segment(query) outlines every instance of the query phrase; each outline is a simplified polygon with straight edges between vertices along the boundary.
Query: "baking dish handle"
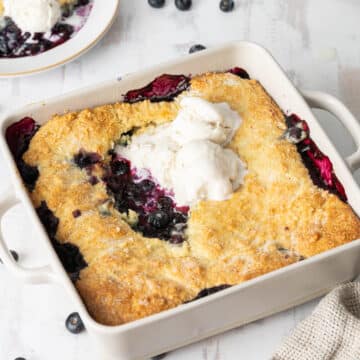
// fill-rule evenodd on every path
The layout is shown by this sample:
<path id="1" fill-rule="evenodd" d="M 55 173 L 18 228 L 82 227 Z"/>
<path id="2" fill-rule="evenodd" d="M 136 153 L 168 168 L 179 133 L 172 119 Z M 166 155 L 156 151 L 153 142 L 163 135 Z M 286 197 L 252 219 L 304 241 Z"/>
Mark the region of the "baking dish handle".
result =
<path id="1" fill-rule="evenodd" d="M 354 172 L 360 168 L 360 124 L 354 116 L 344 104 L 339 100 L 335 97 L 329 94 L 323 92 L 317 91 L 301 91 L 305 99 L 310 106 L 310 107 L 325 110 L 329 112 L 335 116 L 343 125 L 349 132 L 352 136 L 356 145 L 357 150 L 353 154 L 349 156 L 345 159 L 351 171 Z"/>
<path id="2" fill-rule="evenodd" d="M 9 250 L 4 240 L 2 228 L 2 219 L 5 214 L 13 207 L 20 203 L 11 189 L 9 189 L 3 193 L 5 194 L 0 195 L 0 258 L 6 268 L 10 270 L 15 276 L 19 278 L 23 281 L 27 283 L 36 284 L 41 284 L 45 283 L 56 282 L 56 278 L 50 266 L 46 266 L 42 267 L 29 269 L 21 267 L 14 259 Z"/>

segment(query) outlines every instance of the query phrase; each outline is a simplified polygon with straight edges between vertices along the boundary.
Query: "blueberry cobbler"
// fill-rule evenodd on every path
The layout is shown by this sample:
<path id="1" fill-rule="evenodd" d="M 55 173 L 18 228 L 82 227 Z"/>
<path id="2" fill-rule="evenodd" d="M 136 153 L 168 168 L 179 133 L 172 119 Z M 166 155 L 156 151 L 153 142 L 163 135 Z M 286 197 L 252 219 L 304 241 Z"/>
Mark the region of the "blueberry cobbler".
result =
<path id="1" fill-rule="evenodd" d="M 64 43 L 75 35 L 84 25 L 89 15 L 93 5 L 92 0 L 0 0 L 0 58 L 16 58 L 37 55 Z"/>
<path id="2" fill-rule="evenodd" d="M 38 214 L 60 259 L 93 317 L 102 324 L 116 325 L 135 320 L 198 299 L 260 275 L 307 258 L 360 237 L 360 220 L 348 204 L 345 191 L 335 174 L 330 160 L 313 142 L 307 122 L 295 115 L 285 116 L 259 83 L 239 67 L 226 72 L 208 73 L 191 77 L 184 75 L 162 75 L 146 86 L 126 93 L 122 102 L 55 116 L 40 127 L 33 118 L 25 118 L 7 128 L 7 141 Z"/>

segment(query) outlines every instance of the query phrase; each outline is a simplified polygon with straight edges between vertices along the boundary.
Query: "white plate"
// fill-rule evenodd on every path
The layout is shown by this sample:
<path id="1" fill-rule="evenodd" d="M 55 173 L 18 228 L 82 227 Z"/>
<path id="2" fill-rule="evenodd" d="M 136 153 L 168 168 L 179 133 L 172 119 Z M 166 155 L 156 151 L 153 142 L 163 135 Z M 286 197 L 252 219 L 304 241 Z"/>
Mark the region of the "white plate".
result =
<path id="1" fill-rule="evenodd" d="M 94 0 L 93 8 L 83 28 L 72 38 L 63 44 L 56 47 L 39 55 L 12 59 L 0 59 L 0 77 L 13 77 L 33 74 L 45 71 L 62 65 L 80 56 L 96 44 L 106 33 L 110 28 L 117 14 L 120 0 Z"/>

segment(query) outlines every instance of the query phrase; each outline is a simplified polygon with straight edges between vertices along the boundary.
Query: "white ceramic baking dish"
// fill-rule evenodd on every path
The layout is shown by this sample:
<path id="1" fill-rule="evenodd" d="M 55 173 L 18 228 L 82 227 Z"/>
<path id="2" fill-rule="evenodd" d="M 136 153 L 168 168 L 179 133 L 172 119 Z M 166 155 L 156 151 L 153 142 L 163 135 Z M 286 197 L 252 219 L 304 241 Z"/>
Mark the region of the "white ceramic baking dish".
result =
<path id="1" fill-rule="evenodd" d="M 332 159 L 336 173 L 344 185 L 348 195 L 350 204 L 360 216 L 360 191 L 351 173 L 360 167 L 360 125 L 343 104 L 332 96 L 319 92 L 306 92 L 301 95 L 291 83 L 283 71 L 268 52 L 254 43 L 239 42 L 202 52 L 130 75 L 121 80 L 115 80 L 80 90 L 46 101 L 30 105 L 7 116 L 1 123 L 1 135 L 0 144 L 11 173 L 14 186 L 14 192 L 5 194 L 0 202 L 0 218 L 15 204 L 22 202 L 48 251 L 48 267 L 33 269 L 24 269 L 12 259 L 2 237 L 0 235 L 0 257 L 11 272 L 26 282 L 35 283 L 58 282 L 65 288 L 73 300 L 75 308 L 79 311 L 87 330 L 97 343 L 101 354 L 100 359 L 143 359 L 196 341 L 297 305 L 316 297 L 326 292 L 337 284 L 352 279 L 359 274 L 360 266 L 360 239 L 306 260 L 267 274 L 194 302 L 136 321 L 116 327 L 103 326 L 92 319 L 77 292 L 58 259 L 28 197 L 6 143 L 4 134 L 7 126 L 25 116 L 32 116 L 38 123 L 44 123 L 52 114 L 119 101 L 127 90 L 142 86 L 161 73 L 194 74 L 209 71 L 223 70 L 238 66 L 245 68 L 252 78 L 258 79 L 285 112 L 294 112 L 308 121 L 314 139 L 322 150 Z M 326 109 L 337 117 L 353 136 L 357 147 L 357 152 L 343 160 L 312 114 L 310 107 Z"/>

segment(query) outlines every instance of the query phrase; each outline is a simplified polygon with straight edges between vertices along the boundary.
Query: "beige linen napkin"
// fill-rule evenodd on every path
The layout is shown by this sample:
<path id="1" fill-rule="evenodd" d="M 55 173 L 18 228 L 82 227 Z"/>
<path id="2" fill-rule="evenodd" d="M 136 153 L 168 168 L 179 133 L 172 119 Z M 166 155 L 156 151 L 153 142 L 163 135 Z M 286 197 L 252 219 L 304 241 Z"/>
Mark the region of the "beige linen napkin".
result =
<path id="1" fill-rule="evenodd" d="M 310 316 L 298 325 L 273 356 L 272 360 L 360 360 L 360 283 L 356 282 L 342 285 L 336 288 L 325 297 Z"/>

